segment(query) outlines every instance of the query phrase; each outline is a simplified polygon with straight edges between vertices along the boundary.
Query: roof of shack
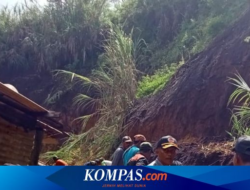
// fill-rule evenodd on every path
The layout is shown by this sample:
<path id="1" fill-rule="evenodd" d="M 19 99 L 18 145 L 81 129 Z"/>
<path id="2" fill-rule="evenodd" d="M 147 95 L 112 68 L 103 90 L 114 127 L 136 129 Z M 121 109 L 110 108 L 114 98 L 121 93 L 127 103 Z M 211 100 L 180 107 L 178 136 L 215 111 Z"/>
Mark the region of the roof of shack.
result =
<path id="1" fill-rule="evenodd" d="M 56 112 L 48 110 L 29 99 L 21 94 L 14 91 L 6 86 L 2 83 L 0 81 L 0 116 L 10 121 L 12 121 L 12 117 L 13 117 L 13 121 L 20 117 L 20 122 L 21 120 L 22 124 L 26 123 L 27 124 L 32 123 L 32 117 L 34 121 L 34 117 L 36 121 L 45 131 L 45 132 L 52 136 L 56 136 L 58 134 L 69 136 L 66 133 L 62 131 L 63 127 L 63 125 L 54 119 L 59 118 L 60 114 Z M 25 118 L 31 119 L 26 122 Z M 22 125 L 25 127 L 27 125 Z"/>

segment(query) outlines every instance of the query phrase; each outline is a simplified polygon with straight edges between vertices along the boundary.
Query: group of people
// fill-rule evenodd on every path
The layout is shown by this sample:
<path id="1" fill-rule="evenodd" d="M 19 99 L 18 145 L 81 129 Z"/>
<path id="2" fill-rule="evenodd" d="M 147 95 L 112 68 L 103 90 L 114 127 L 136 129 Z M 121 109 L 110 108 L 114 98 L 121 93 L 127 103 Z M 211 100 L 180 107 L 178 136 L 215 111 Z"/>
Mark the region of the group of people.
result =
<path id="1" fill-rule="evenodd" d="M 177 142 L 175 138 L 171 136 L 164 136 L 159 139 L 154 148 L 151 143 L 147 141 L 144 135 L 139 134 L 134 136 L 133 140 L 128 136 L 122 137 L 122 145 L 114 151 L 112 162 L 112 166 L 147 166 L 145 165 L 154 166 L 173 166 L 182 165 L 182 163 L 173 159 L 176 157 L 176 152 L 179 148 Z"/>
<path id="2" fill-rule="evenodd" d="M 135 135 L 133 141 L 130 137 L 126 136 L 122 138 L 122 146 L 117 149 L 114 154 L 112 162 L 112 166 L 147 166 L 145 165 L 152 166 L 180 166 L 183 164 L 180 162 L 175 160 L 176 152 L 179 148 L 176 139 L 171 136 L 164 136 L 159 139 L 154 148 L 151 143 L 147 142 L 145 137 L 142 135 Z M 234 153 L 233 161 L 233 165 L 238 166 L 250 165 L 250 136 L 243 136 L 237 139 L 232 150 Z"/>
<path id="3" fill-rule="evenodd" d="M 147 141 L 144 135 L 139 134 L 134 136 L 133 140 L 128 136 L 123 136 L 121 146 L 117 148 L 112 157 L 113 157 L 112 161 L 104 160 L 104 158 L 101 158 L 85 163 L 84 166 L 145 166 L 180 166 L 183 164 L 180 162 L 175 160 L 176 151 L 180 149 L 175 138 L 171 136 L 164 136 L 160 138 L 153 148 L 151 143 Z M 250 165 L 250 136 L 242 136 L 236 140 L 234 147 L 232 150 L 234 153 L 233 161 L 233 165 L 239 166 L 246 165 Z M 64 166 L 68 165 L 66 162 L 54 156 L 54 165 Z"/>

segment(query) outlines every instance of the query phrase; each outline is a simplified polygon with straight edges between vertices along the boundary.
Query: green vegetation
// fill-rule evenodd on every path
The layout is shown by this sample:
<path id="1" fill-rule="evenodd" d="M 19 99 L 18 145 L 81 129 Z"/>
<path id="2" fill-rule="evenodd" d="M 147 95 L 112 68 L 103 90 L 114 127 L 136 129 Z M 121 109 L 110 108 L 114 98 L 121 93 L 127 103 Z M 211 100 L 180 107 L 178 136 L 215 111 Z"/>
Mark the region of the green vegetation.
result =
<path id="1" fill-rule="evenodd" d="M 81 120 L 83 124 L 82 131 L 79 135 L 73 135 L 63 147 L 56 154 L 61 156 L 63 158 L 69 159 L 67 155 L 72 155 L 71 152 L 82 158 L 83 160 L 105 155 L 112 147 L 124 129 L 123 122 L 129 108 L 135 98 L 137 86 L 136 75 L 137 71 L 135 67 L 136 58 L 135 60 L 136 51 L 140 49 L 140 43 L 136 44 L 133 43 L 131 36 L 126 36 L 123 31 L 114 26 L 109 34 L 110 38 L 104 47 L 105 52 L 103 56 L 103 60 L 101 67 L 93 72 L 93 75 L 90 79 L 67 71 L 59 71 L 59 74 L 69 75 L 69 79 L 88 87 L 98 93 L 98 98 L 89 97 L 85 94 L 79 94 L 75 99 L 75 106 L 79 109 L 84 109 L 90 105 L 96 108 L 96 110 L 93 114 L 80 117 L 78 120 Z M 85 132 L 85 126 L 89 119 L 94 116 L 98 116 L 95 126 Z M 46 155 L 51 157 L 55 152 L 51 152 Z M 75 153 L 79 150 L 78 154 Z"/>
<path id="2" fill-rule="evenodd" d="M 137 69 L 151 75 L 152 73 L 168 64 L 177 63 L 183 58 L 186 60 L 191 56 L 203 50 L 211 41 L 216 36 L 235 20 L 238 18 L 246 6 L 247 0 L 236 1 L 232 0 L 170 0 L 126 0 L 116 4 L 115 8 L 111 8 L 109 0 L 70 0 L 65 2 L 57 1 L 51 1 L 46 7 L 41 7 L 35 3 L 17 6 L 10 10 L 5 8 L 0 11 L 0 68 L 8 69 L 13 72 L 17 72 L 21 70 L 28 70 L 29 72 L 48 71 L 56 69 L 64 69 L 76 72 L 80 74 L 90 74 L 92 69 L 98 68 L 98 58 L 103 52 L 102 44 L 108 39 L 109 27 L 108 23 L 112 22 L 116 25 L 121 25 L 127 34 L 133 29 L 133 39 L 144 39 L 147 44 L 147 48 L 140 53 L 144 56 L 144 61 L 136 63 Z"/>
<path id="3" fill-rule="evenodd" d="M 246 82 L 244 80 L 238 73 L 235 78 L 231 78 L 230 81 L 231 81 L 233 85 L 237 87 L 230 97 L 229 102 L 232 103 L 236 103 L 240 104 L 240 106 L 236 106 L 233 110 L 233 114 L 232 119 L 233 125 L 232 130 L 229 134 L 233 137 L 239 137 L 243 135 L 250 135 L 250 129 L 249 125 L 250 119 L 250 88 Z"/>
<path id="4" fill-rule="evenodd" d="M 43 8 L 36 4 L 15 6 L 12 11 L 6 8 L 1 10 L 0 15 L 0 68 L 10 68 L 11 72 L 26 71 L 32 72 L 43 71 L 50 71 L 56 69 L 66 69 L 76 71 L 89 72 L 96 67 L 97 58 L 101 51 L 100 44 L 105 35 L 105 22 L 101 13 L 107 8 L 106 0 L 72 0 L 62 3 L 53 2 Z"/>
<path id="5" fill-rule="evenodd" d="M 122 23 L 125 31 L 129 31 L 134 27 L 135 36 L 139 36 L 147 42 L 150 54 L 148 55 L 148 59 L 140 65 L 138 65 L 139 70 L 149 73 L 153 73 L 157 69 L 161 69 L 162 66 L 172 63 L 178 63 L 183 57 L 186 61 L 193 55 L 201 51 L 208 46 L 212 39 L 219 34 L 228 26 L 239 17 L 246 6 L 247 0 L 238 1 L 230 0 L 188 0 L 158 0 L 154 1 L 148 0 L 127 0 L 119 6 L 114 17 L 113 22 Z"/>
<path id="6" fill-rule="evenodd" d="M 173 64 L 169 66 L 165 66 L 165 68 L 163 69 L 158 70 L 154 75 L 150 76 L 144 76 L 140 82 L 138 87 L 136 96 L 137 98 L 141 98 L 150 95 L 155 94 L 159 91 L 163 89 L 172 76 L 174 75 L 176 71 L 176 70 L 180 67 L 175 64 Z"/>
<path id="7" fill-rule="evenodd" d="M 106 153 L 111 147 L 123 130 L 122 125 L 124 119 L 135 98 L 142 98 L 156 93 L 164 87 L 180 66 L 172 63 L 186 62 L 194 55 L 205 49 L 216 36 L 237 19 L 247 6 L 248 0 L 237 1 L 233 0 L 127 0 L 121 1 L 117 0 L 115 4 L 113 0 L 72 0 L 62 1 L 52 0 L 46 7 L 41 7 L 36 4 L 15 6 L 12 10 L 6 8 L 0 9 L 0 77 L 4 74 L 10 76 L 36 74 L 41 77 L 56 70 L 65 70 L 64 72 L 60 71 L 58 76 L 64 78 L 57 80 L 55 86 L 51 88 L 45 101 L 46 105 L 51 106 L 61 105 L 61 98 L 81 92 L 75 99 L 74 110 L 84 110 L 89 105 L 95 112 L 90 115 L 83 115 L 79 118 L 83 124 L 82 131 L 78 131 L 77 135 L 73 135 L 57 154 L 68 159 L 80 155 L 86 159 Z M 246 129 L 248 113 L 248 100 L 243 107 L 238 108 L 235 117 L 240 125 L 235 124 L 234 133 L 240 130 Z M 95 116 L 99 118 L 93 128 L 86 132 L 85 127 L 87 120 Z M 242 100 L 248 97 L 247 89 L 241 89 L 245 90 L 236 92 L 231 100 L 236 100 L 240 95 L 247 93 Z M 66 87 L 55 88 L 59 83 L 68 82 Z M 245 42 L 249 43 L 249 37 L 246 37 Z M 235 81 L 239 88 L 242 84 Z M 77 86 L 73 86 L 72 80 Z"/>

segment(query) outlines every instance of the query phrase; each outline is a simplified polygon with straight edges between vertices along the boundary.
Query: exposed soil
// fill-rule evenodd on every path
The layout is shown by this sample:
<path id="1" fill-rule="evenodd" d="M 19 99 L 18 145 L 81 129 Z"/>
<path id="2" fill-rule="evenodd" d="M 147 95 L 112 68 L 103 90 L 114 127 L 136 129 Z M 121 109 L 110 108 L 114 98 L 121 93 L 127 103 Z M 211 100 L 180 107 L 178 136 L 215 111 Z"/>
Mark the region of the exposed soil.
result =
<path id="1" fill-rule="evenodd" d="M 229 77 L 234 77 L 235 73 L 239 72 L 246 82 L 250 82 L 250 43 L 244 41 L 250 34 L 250 9 L 248 9 L 239 20 L 220 35 L 209 45 L 207 49 L 195 56 L 179 69 L 165 88 L 159 93 L 153 96 L 137 102 L 131 110 L 126 120 L 126 124 L 130 127 L 128 133 L 132 136 L 139 133 L 144 135 L 151 141 L 155 141 L 162 136 L 168 135 L 172 135 L 178 139 L 185 139 L 180 142 L 181 151 L 176 157 L 186 165 L 231 165 L 232 154 L 231 149 L 233 143 L 223 138 L 227 135 L 226 131 L 230 131 L 230 119 L 232 106 L 227 104 L 229 97 L 235 88 L 227 81 Z M 36 102 L 49 108 L 62 112 L 62 123 L 65 124 L 66 130 L 77 131 L 70 121 L 75 118 L 75 109 L 68 109 L 71 105 L 74 91 L 65 94 L 65 98 L 59 107 L 52 107 L 44 105 L 44 101 L 53 90 L 57 83 L 51 76 L 51 74 L 37 75 L 29 75 L 17 77 L 5 76 L 2 70 L 0 74 L 0 81 L 13 84 L 17 88 L 19 92 Z"/>
<path id="2" fill-rule="evenodd" d="M 129 126 L 131 136 L 138 133 L 145 134 L 148 139 L 154 141 L 164 135 L 171 135 L 181 140 L 187 136 L 191 136 L 199 138 L 203 137 L 226 136 L 226 131 L 230 131 L 231 127 L 230 124 L 231 110 L 232 106 L 228 104 L 229 97 L 235 88 L 228 80 L 229 77 L 234 77 L 237 72 L 249 83 L 250 81 L 250 44 L 244 40 L 250 35 L 250 9 L 248 9 L 239 20 L 221 34 L 202 52 L 198 54 L 185 63 L 172 78 L 166 87 L 160 92 L 153 96 L 140 101 L 136 103 L 127 118 L 126 124 Z"/>
<path id="3" fill-rule="evenodd" d="M 225 139 L 211 139 L 209 140 L 205 139 L 201 140 L 195 139 L 190 139 L 188 140 L 182 141 L 180 144 L 180 150 L 178 154 L 177 155 L 177 160 L 181 161 L 184 165 L 208 166 L 211 165 L 232 165 L 233 152 L 231 150 L 233 146 L 233 141 L 228 141 Z"/>

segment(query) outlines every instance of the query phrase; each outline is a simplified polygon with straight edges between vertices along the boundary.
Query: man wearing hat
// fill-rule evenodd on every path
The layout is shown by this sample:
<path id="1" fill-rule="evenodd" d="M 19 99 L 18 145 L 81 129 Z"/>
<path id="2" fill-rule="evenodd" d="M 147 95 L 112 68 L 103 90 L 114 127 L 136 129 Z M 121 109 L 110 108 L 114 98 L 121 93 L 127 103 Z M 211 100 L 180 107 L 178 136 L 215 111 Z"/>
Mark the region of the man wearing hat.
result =
<path id="1" fill-rule="evenodd" d="M 146 140 L 145 136 L 144 136 L 140 134 L 136 135 L 134 137 L 134 144 L 125 151 L 123 155 L 123 164 L 126 166 L 131 158 L 136 155 L 139 151 L 139 146 L 140 148 L 141 143 L 146 142 Z"/>
<path id="2" fill-rule="evenodd" d="M 123 166 L 123 159 L 122 157 L 125 150 L 132 145 L 132 139 L 128 136 L 124 136 L 122 139 L 122 146 L 118 147 L 114 153 L 113 155 L 112 166 Z"/>
<path id="3" fill-rule="evenodd" d="M 176 155 L 176 150 L 178 150 L 179 149 L 176 139 L 171 136 L 164 136 L 158 141 L 156 145 L 155 152 L 157 156 L 156 160 L 149 164 L 149 166 L 175 166 L 182 165 L 179 161 L 175 161 L 174 159 Z"/>
<path id="4" fill-rule="evenodd" d="M 250 136 L 243 136 L 239 138 L 238 138 L 234 146 L 233 150 L 235 154 L 234 153 L 233 164 L 236 166 L 249 166 L 250 164 Z"/>
<path id="5" fill-rule="evenodd" d="M 150 159 L 151 155 L 151 154 L 153 151 L 152 145 L 148 142 L 144 142 L 142 143 L 141 143 L 140 147 L 140 151 L 135 156 L 130 159 L 127 165 L 128 166 L 145 166 L 149 164 L 148 160 Z"/>

